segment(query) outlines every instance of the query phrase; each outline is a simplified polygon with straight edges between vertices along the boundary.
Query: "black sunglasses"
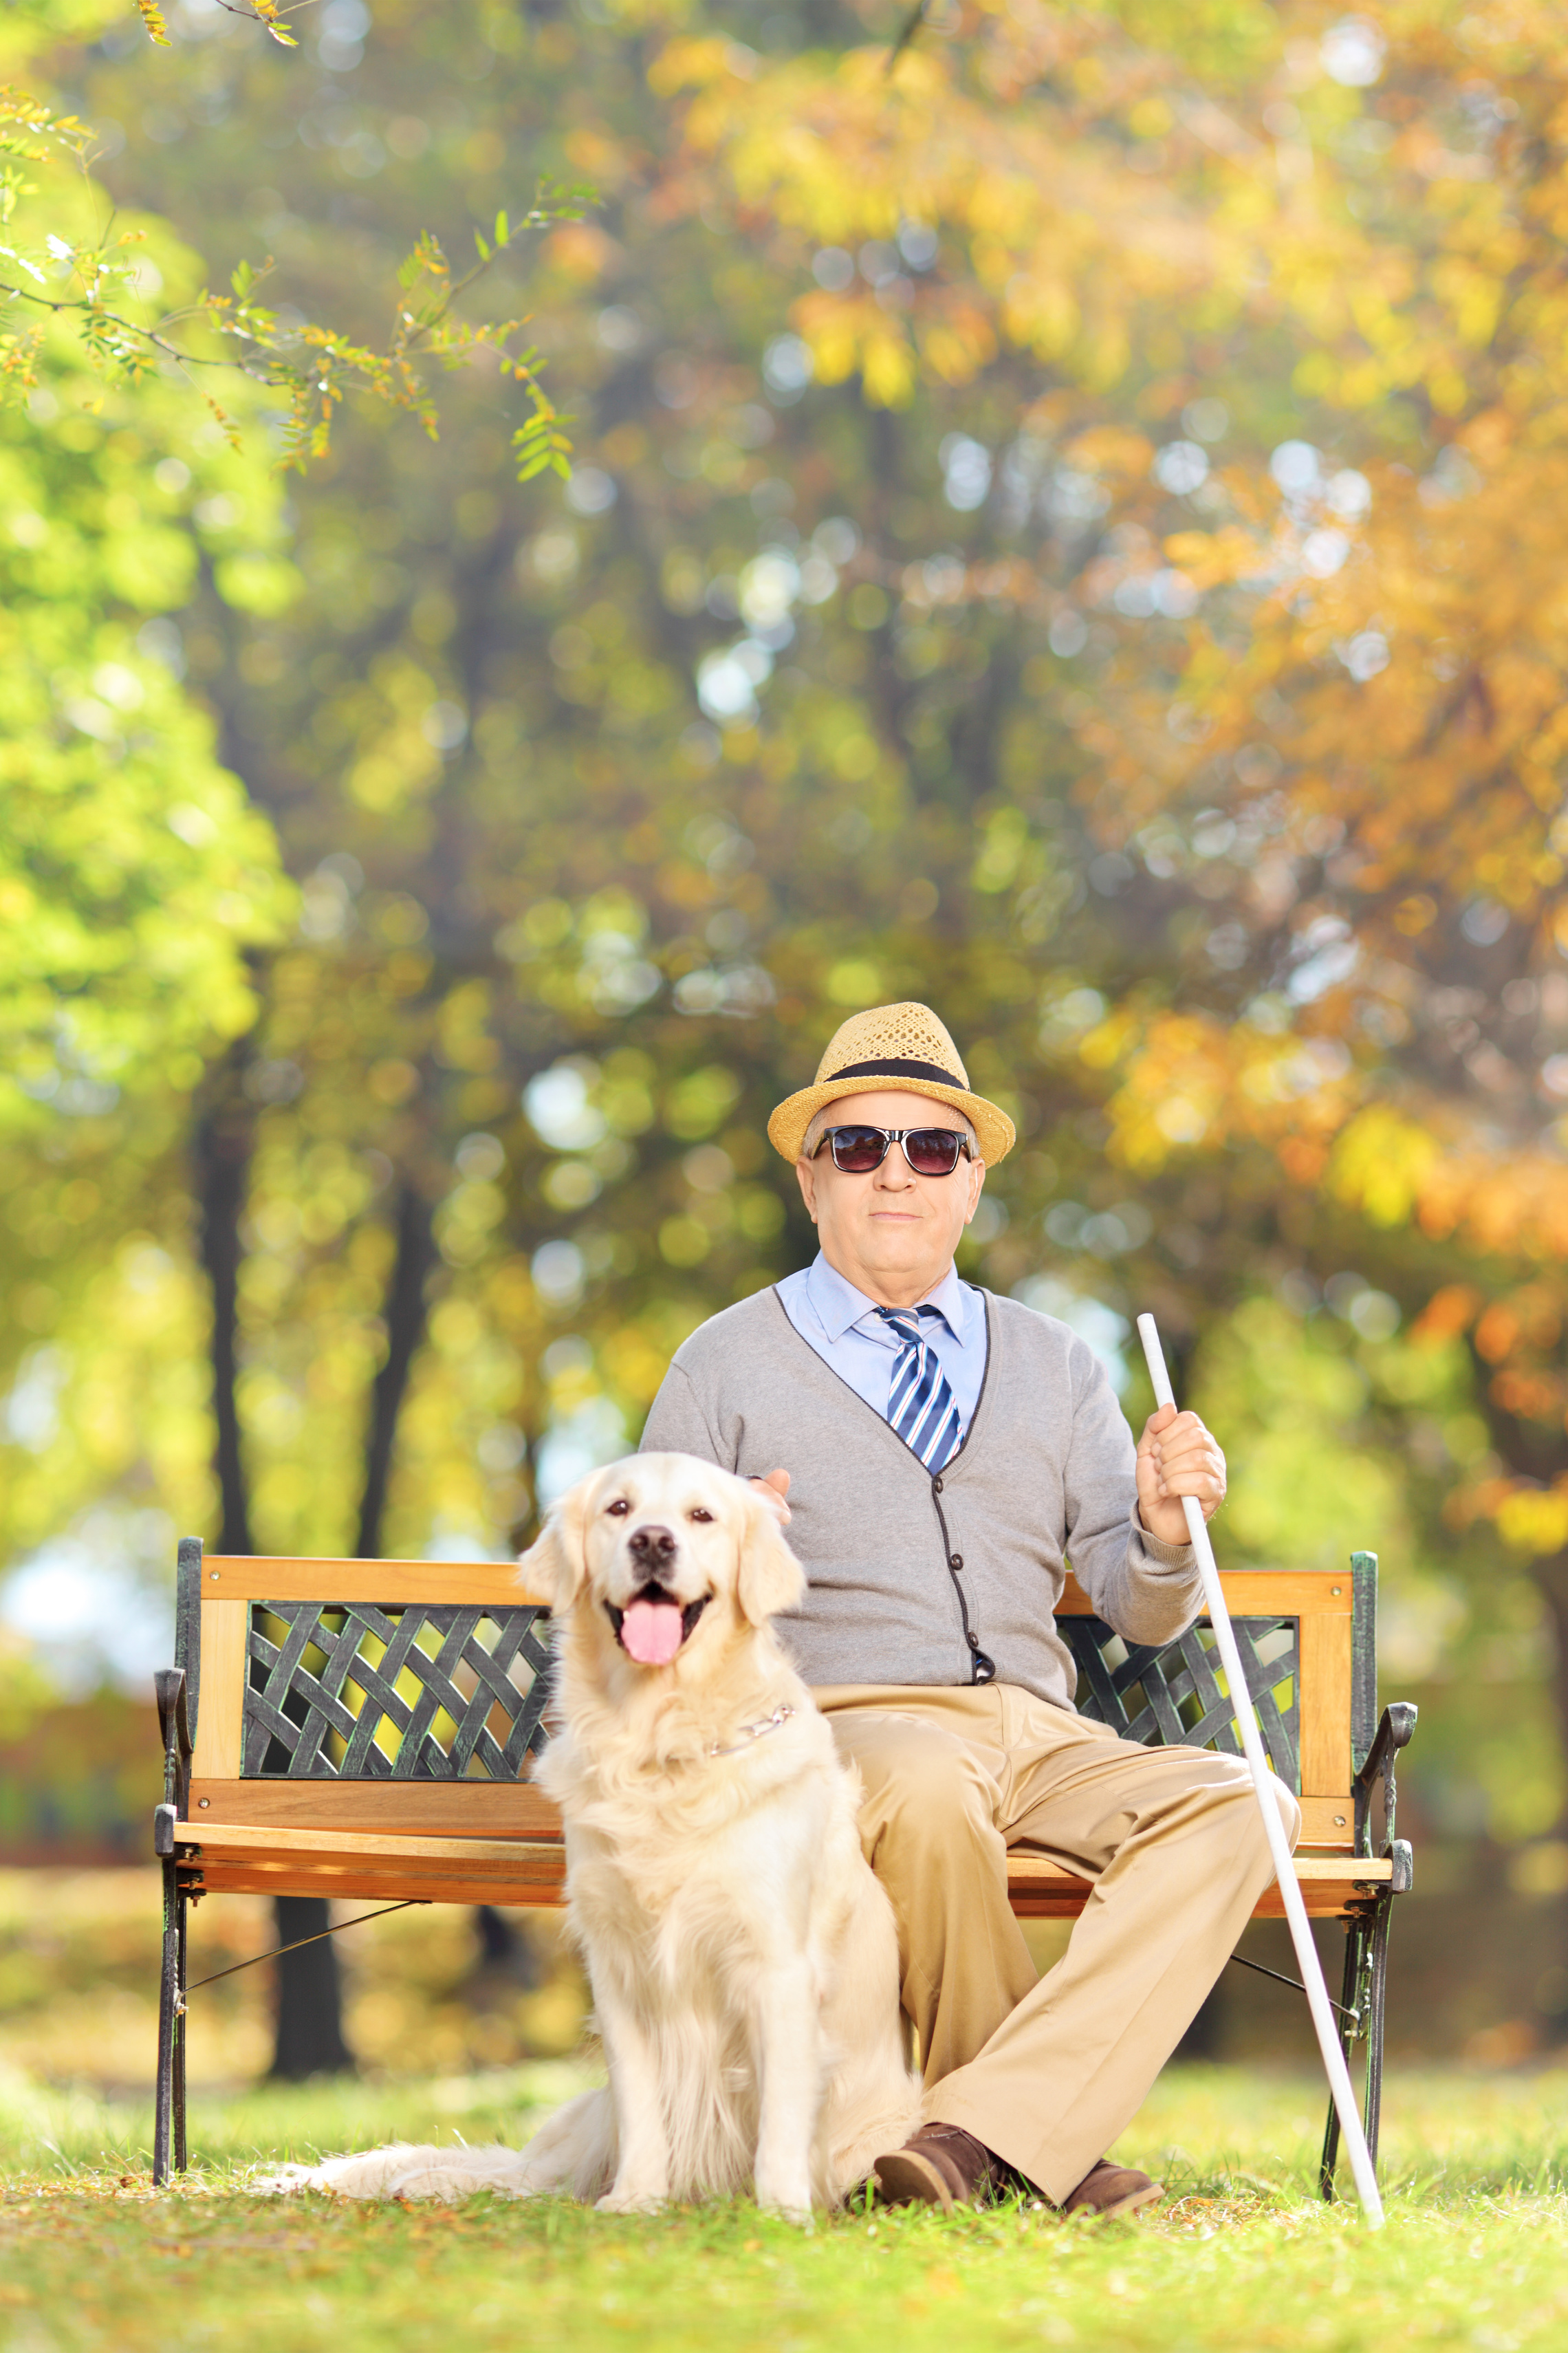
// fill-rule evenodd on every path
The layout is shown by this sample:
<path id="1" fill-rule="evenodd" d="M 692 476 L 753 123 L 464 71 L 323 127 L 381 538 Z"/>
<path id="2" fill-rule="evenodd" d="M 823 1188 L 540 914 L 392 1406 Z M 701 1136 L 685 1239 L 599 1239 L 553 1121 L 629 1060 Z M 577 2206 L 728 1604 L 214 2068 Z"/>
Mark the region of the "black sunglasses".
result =
<path id="1" fill-rule="evenodd" d="M 955 1171 L 960 1156 L 973 1160 L 975 1152 L 967 1134 L 943 1126 L 895 1131 L 869 1125 L 841 1125 L 826 1131 L 812 1156 L 818 1155 L 825 1145 L 831 1146 L 834 1166 L 843 1173 L 870 1174 L 881 1165 L 891 1144 L 900 1143 L 911 1173 L 924 1176 L 947 1176 Z"/>

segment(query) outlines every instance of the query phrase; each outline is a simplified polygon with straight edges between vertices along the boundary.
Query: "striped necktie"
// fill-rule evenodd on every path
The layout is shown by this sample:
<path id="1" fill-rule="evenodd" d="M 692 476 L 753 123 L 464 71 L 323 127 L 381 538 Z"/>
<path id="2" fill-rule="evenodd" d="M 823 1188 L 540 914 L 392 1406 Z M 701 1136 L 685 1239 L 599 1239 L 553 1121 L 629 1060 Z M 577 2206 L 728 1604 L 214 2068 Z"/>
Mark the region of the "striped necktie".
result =
<path id="1" fill-rule="evenodd" d="M 921 1328 L 921 1320 L 939 1321 L 941 1311 L 930 1306 L 898 1311 L 879 1306 L 877 1311 L 903 1344 L 894 1363 L 887 1417 L 892 1428 L 933 1475 L 942 1469 L 960 1441 L 960 1418 L 953 1396 L 936 1353 Z"/>

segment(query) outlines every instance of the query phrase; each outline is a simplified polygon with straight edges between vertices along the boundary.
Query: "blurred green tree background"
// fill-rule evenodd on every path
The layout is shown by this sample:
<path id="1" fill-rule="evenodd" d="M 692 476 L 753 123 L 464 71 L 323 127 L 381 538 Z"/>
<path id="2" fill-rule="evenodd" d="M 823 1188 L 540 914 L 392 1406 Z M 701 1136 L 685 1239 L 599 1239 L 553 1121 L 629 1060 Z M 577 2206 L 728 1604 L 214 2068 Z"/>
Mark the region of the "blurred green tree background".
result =
<path id="1" fill-rule="evenodd" d="M 74 1 L 6 26 L 15 67 L 100 130 L 100 178 L 176 292 L 271 257 L 277 316 L 384 341 L 398 263 L 426 228 L 457 258 L 546 174 L 598 200 L 496 268 L 496 302 L 528 317 L 576 448 L 572 478 L 515 479 L 527 404 L 482 346 L 440 385 L 438 439 L 385 401 L 350 398 L 325 458 L 279 473 L 286 403 L 241 380 L 235 448 L 176 372 L 107 381 L 52 334 L 0 421 L 0 1025 L 2 1609 L 66 1681 L 151 1664 L 176 1527 L 235 1550 L 500 1556 L 575 1472 L 633 1443 L 671 1349 L 705 1315 L 805 1259 L 811 1232 L 762 1130 L 847 1009 L 907 995 L 934 1003 L 1022 1140 L 989 1183 L 964 1271 L 1084 1329 L 1143 1413 L 1129 1322 L 1148 1304 L 1233 1462 L 1227 1560 L 1328 1567 L 1355 1544 L 1383 1555 L 1384 1691 L 1424 1703 L 1410 1779 L 1426 1851 L 1539 1900 L 1568 1894 L 1559 1615 L 1568 1621 L 1563 807 L 1560 237 L 1568 208 L 1563 58 L 1550 9 L 1110 0 L 1100 10 L 943 0 L 915 23 L 882 0 L 750 0 L 719 22 L 674 1 L 331 0 L 298 16 L 296 53 L 216 0 L 180 0 L 156 53 L 134 15 Z M 1528 2032 L 1554 2033 L 1568 2007 L 1563 1969 L 1534 1988 Z"/>

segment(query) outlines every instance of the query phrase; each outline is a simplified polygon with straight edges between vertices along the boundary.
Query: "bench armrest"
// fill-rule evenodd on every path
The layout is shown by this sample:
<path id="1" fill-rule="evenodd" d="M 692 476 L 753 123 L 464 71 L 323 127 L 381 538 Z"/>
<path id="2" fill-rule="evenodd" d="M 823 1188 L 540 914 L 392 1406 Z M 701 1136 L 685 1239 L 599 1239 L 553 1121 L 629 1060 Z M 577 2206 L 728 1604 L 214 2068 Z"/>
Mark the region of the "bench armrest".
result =
<path id="1" fill-rule="evenodd" d="M 1364 1856 L 1371 1854 L 1370 1824 L 1373 1793 L 1380 1782 L 1383 1786 L 1388 1854 L 1393 1852 L 1395 1844 L 1396 1755 L 1409 1743 L 1416 1725 L 1418 1711 L 1415 1703 L 1394 1703 L 1384 1709 L 1369 1752 L 1354 1781 L 1356 1850 Z"/>
<path id="2" fill-rule="evenodd" d="M 186 1673 L 183 1668 L 157 1671 L 153 1678 L 161 1736 L 164 1749 L 164 1806 L 173 1809 L 178 1819 L 184 1819 L 187 1810 L 193 1742 L 189 1724 L 186 1695 Z"/>

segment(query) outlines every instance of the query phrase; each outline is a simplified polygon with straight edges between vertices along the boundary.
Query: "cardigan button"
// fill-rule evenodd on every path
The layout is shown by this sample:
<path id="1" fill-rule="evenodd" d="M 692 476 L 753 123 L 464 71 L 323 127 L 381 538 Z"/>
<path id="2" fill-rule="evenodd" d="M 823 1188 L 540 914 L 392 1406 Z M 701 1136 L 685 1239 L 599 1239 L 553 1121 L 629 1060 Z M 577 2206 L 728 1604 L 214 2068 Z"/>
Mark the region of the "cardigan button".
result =
<path id="1" fill-rule="evenodd" d="M 963 1564 L 963 1556 L 955 1554 L 951 1556 L 950 1565 L 951 1568 L 955 1571 L 962 1570 Z"/>
<path id="2" fill-rule="evenodd" d="M 939 1474 L 932 1479 L 932 1485 L 933 1493 L 942 1493 L 943 1482 Z"/>

